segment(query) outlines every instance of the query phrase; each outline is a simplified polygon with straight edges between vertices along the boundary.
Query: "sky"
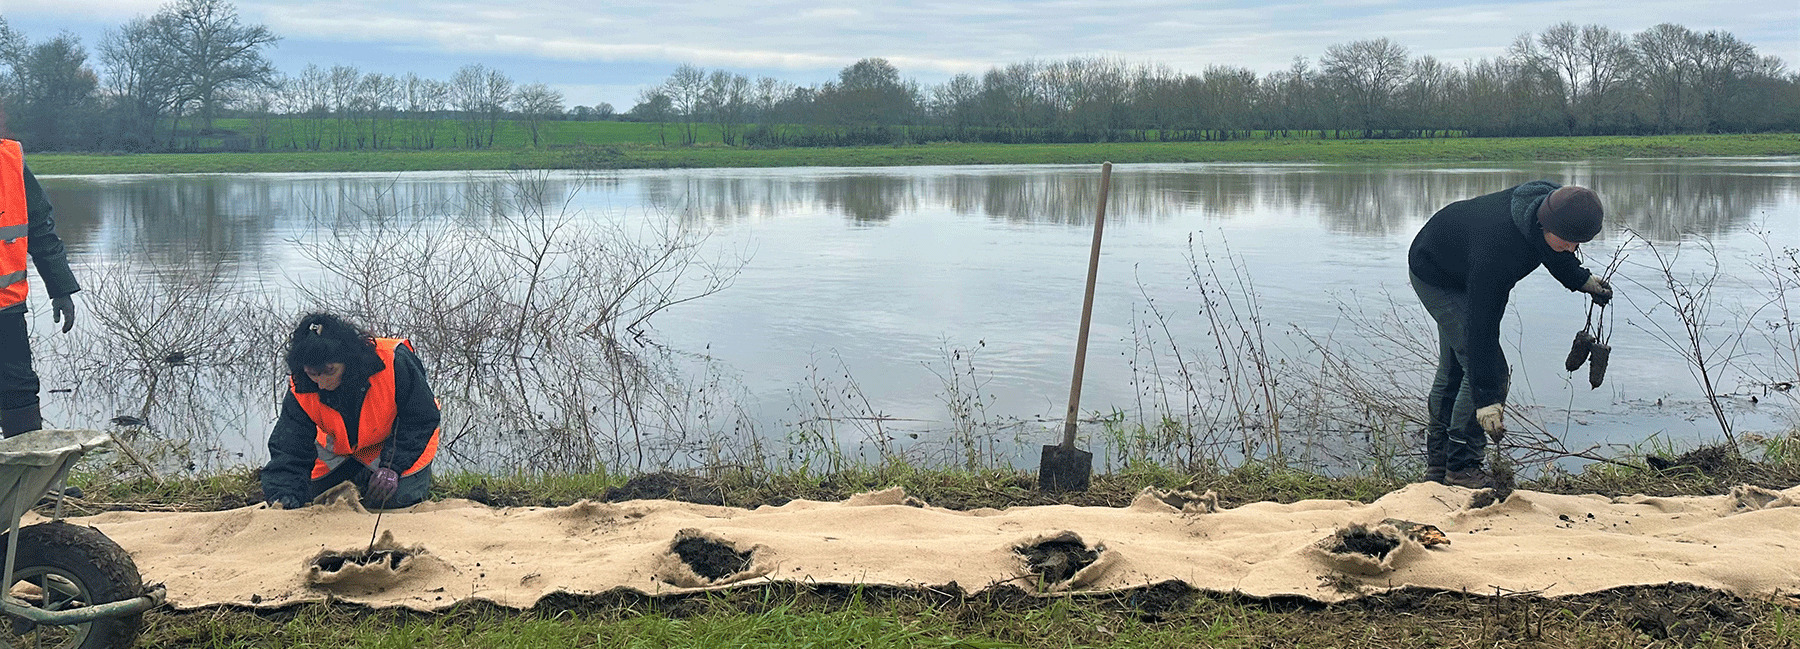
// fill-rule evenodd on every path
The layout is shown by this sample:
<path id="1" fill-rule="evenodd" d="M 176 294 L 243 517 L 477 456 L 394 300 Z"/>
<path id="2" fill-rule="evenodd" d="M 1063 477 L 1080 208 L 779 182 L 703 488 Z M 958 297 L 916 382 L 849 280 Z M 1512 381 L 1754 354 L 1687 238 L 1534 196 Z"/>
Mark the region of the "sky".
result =
<path id="1" fill-rule="evenodd" d="M 1787 63 L 1789 70 L 1800 68 L 1800 0 L 1550 0 L 1535 2 L 1467 2 L 1452 0 L 1328 0 L 1320 2 L 1258 2 L 1250 0 L 1066 0 L 1042 2 L 1011 0 L 772 0 L 733 2 L 646 0 L 240 0 L 236 5 L 244 21 L 267 26 L 283 39 L 266 54 L 283 73 L 296 74 L 308 64 L 354 66 L 365 72 L 414 73 L 446 81 L 460 66 L 477 63 L 498 69 L 520 83 L 542 82 L 563 92 L 567 106 L 609 103 L 621 112 L 631 108 L 641 90 L 660 83 L 682 64 L 811 86 L 835 79 L 838 71 L 862 58 L 882 57 L 925 87 L 1011 63 L 1099 56 L 1199 73 L 1209 65 L 1230 65 L 1265 73 L 1286 68 L 1299 56 L 1315 62 L 1332 45 L 1385 36 L 1416 56 L 1429 55 L 1451 64 L 1500 55 L 1519 34 L 1536 33 L 1563 21 L 1602 25 L 1629 35 L 1666 21 L 1698 31 L 1722 30 Z M 0 0 L 0 16 L 34 42 L 66 31 L 80 38 L 96 68 L 101 34 L 133 18 L 154 13 L 163 0 Z"/>

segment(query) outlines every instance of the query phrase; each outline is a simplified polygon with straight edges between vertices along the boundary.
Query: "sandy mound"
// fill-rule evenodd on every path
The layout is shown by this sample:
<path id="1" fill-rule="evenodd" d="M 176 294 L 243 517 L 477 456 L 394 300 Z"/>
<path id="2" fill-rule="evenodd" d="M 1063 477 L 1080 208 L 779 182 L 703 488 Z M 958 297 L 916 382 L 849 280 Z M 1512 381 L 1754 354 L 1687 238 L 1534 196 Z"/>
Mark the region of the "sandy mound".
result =
<path id="1" fill-rule="evenodd" d="M 1127 508 L 1052 506 L 956 511 L 931 507 L 896 490 L 863 494 L 838 503 L 803 501 L 749 510 L 657 500 L 498 510 L 460 500 L 427 503 L 383 515 L 379 542 L 369 544 L 377 517 L 348 501 L 287 511 L 253 507 L 209 513 L 108 513 L 83 519 L 129 550 L 146 580 L 167 584 L 169 602 L 178 609 L 223 604 L 267 607 L 327 599 L 432 610 L 475 598 L 521 609 L 552 593 L 594 594 L 621 587 L 656 595 L 771 581 L 922 586 L 956 583 L 972 592 L 1007 583 L 1040 593 L 1114 590 L 1178 579 L 1200 589 L 1260 596 L 1290 595 L 1331 602 L 1407 586 L 1487 593 L 1533 591 L 1556 597 L 1624 586 L 1680 582 L 1752 596 L 1800 593 L 1800 545 L 1790 539 L 1800 520 L 1800 488 L 1779 492 L 1745 486 L 1724 497 L 1569 496 L 1519 491 L 1503 502 L 1472 510 L 1470 490 L 1417 483 L 1368 504 L 1349 501 L 1258 503 L 1222 510 L 1210 495 L 1148 492 Z"/>

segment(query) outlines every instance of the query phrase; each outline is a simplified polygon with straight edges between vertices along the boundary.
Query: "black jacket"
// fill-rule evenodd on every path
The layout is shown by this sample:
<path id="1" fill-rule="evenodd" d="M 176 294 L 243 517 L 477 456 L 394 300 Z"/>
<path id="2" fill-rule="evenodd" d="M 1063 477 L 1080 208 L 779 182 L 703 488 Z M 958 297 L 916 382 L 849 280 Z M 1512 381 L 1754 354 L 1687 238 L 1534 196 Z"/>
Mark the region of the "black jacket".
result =
<path id="1" fill-rule="evenodd" d="M 1534 181 L 1505 190 L 1449 204 L 1433 215 L 1416 235 L 1409 252 L 1410 272 L 1429 285 L 1466 293 L 1469 302 L 1466 326 L 1468 365 L 1465 369 L 1471 376 L 1474 404 L 1477 408 L 1503 401 L 1507 370 L 1499 339 L 1500 325 L 1513 285 L 1542 265 L 1567 289 L 1577 291 L 1592 275 L 1572 252 L 1555 252 L 1545 241 L 1536 214 L 1539 204 L 1560 185 L 1547 181 Z"/>
<path id="2" fill-rule="evenodd" d="M 402 473 L 417 462 L 440 423 L 440 412 L 420 361 L 405 345 L 395 348 L 394 366 L 396 417 L 393 430 L 383 445 L 381 465 Z M 260 472 L 265 501 L 305 502 L 311 498 L 311 472 L 318 453 L 317 426 L 302 408 L 290 390 L 284 398 L 281 414 L 269 439 L 270 462 Z M 353 445 L 357 439 L 360 413 L 369 382 L 365 379 L 357 386 L 345 385 L 336 390 L 319 391 L 321 402 L 341 414 L 344 421 L 348 438 Z"/>
<path id="3" fill-rule="evenodd" d="M 34 175 L 26 165 L 23 174 L 28 216 L 28 234 L 27 251 L 33 262 L 46 292 L 53 298 L 65 296 L 80 291 L 81 288 L 68 264 L 64 244 L 56 233 L 51 205 Z M 27 311 L 25 302 L 0 309 L 0 313 L 14 313 Z"/>

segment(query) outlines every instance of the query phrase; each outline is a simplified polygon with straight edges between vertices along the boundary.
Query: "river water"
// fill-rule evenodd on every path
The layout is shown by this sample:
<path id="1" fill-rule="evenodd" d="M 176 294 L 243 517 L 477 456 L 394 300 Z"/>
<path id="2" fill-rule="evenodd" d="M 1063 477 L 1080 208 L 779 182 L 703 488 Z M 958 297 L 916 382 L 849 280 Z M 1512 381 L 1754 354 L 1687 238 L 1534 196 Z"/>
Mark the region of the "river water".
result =
<path id="1" fill-rule="evenodd" d="M 1594 187 L 1607 203 L 1609 227 L 1582 250 L 1591 268 L 1607 264 L 1621 247 L 1629 253 L 1618 274 L 1611 368 L 1600 390 L 1561 369 L 1570 336 L 1583 326 L 1586 303 L 1541 271 L 1519 283 L 1503 330 L 1514 371 L 1513 398 L 1570 447 L 1656 445 L 1687 447 L 1720 437 L 1720 428 L 1684 355 L 1686 338 L 1664 300 L 1672 296 L 1646 240 L 1667 257 L 1676 278 L 1709 288 L 1704 334 L 1733 430 L 1767 435 L 1793 426 L 1793 400 L 1766 387 L 1800 373 L 1772 300 L 1784 249 L 1800 248 L 1800 158 L 1758 158 L 1471 164 L 1208 164 L 1118 165 L 1114 169 L 1081 409 L 1137 422 L 1153 382 L 1149 360 L 1173 346 L 1198 366 L 1219 359 L 1202 305 L 1209 259 L 1218 286 L 1254 308 L 1272 358 L 1295 365 L 1310 362 L 1303 332 L 1351 349 L 1375 344 L 1345 318 L 1357 309 L 1420 312 L 1406 282 L 1405 253 L 1413 233 L 1434 210 L 1449 202 L 1541 178 Z M 540 176 L 556 209 L 614 223 L 672 218 L 706 235 L 705 249 L 743 263 L 724 291 L 659 313 L 646 334 L 660 344 L 709 360 L 743 410 L 769 436 L 822 414 L 883 419 L 886 433 L 928 436 L 967 420 L 1029 422 L 1012 433 L 1023 450 L 1055 433 L 1067 399 L 1099 178 L 1096 165 L 555 172 Z M 369 204 L 406 205 L 425 230 L 468 227 L 459 205 L 471 188 L 508 183 L 507 173 L 42 176 L 78 276 L 128 264 L 136 272 L 177 272 L 199 260 L 224 267 L 243 289 L 295 297 L 292 285 L 315 273 L 297 243 L 324 229 L 369 217 Z M 259 462 L 272 411 L 265 411 L 217 442 L 246 462 Z M 49 336 L 48 308 L 38 304 L 35 335 Z M 820 407 L 821 392 L 837 394 L 835 407 Z M 50 370 L 45 390 L 60 387 Z"/>

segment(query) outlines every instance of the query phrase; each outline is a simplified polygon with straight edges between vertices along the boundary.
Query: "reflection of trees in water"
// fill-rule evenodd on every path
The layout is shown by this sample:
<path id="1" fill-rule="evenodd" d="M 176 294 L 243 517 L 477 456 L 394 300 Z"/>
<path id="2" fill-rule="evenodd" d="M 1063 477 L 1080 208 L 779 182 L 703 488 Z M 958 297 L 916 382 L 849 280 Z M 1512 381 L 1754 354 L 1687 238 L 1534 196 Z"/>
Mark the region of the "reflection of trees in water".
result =
<path id="1" fill-rule="evenodd" d="M 1457 169 L 1383 165 L 1208 165 L 1114 170 L 1109 219 L 1155 223 L 1177 218 L 1233 219 L 1260 212 L 1295 218 L 1314 218 L 1334 232 L 1381 236 L 1402 235 L 1442 206 L 1537 178 L 1588 184 L 1603 194 L 1613 225 L 1632 228 L 1655 240 L 1733 232 L 1765 219 L 1768 207 L 1796 190 L 1796 178 L 1755 162 L 1673 160 L 1592 164 L 1521 164 L 1507 168 Z M 50 177 L 44 183 L 56 207 L 60 234 L 76 249 L 137 250 L 164 264 L 184 263 L 196 256 L 208 262 L 235 263 L 266 259 L 290 232 L 346 226 L 346 222 L 380 217 L 405 220 L 452 219 L 471 228 L 504 216 L 468 209 L 512 190 L 504 175 L 474 174 L 463 176 L 182 176 L 102 182 Z M 1018 224 L 1088 225 L 1099 190 L 1097 167 L 1013 170 L 994 169 L 862 171 L 830 175 L 761 170 L 732 173 L 561 174 L 542 177 L 541 201 L 560 202 L 580 191 L 637 189 L 636 203 L 699 223 L 724 224 L 810 212 L 841 214 L 859 224 L 879 225 L 907 212 L 940 209 Z M 332 215 L 329 224 L 309 215 Z"/>
<path id="2" fill-rule="evenodd" d="M 1652 163 L 1524 165 L 1505 168 L 1443 169 L 1373 165 L 1200 166 L 1189 169 L 1114 170 L 1109 218 L 1138 222 L 1162 222 L 1189 214 L 1224 221 L 1259 211 L 1315 217 L 1333 232 L 1382 236 L 1403 234 L 1447 204 L 1538 179 L 1590 185 L 1603 195 L 1614 225 L 1631 227 L 1653 238 L 1666 239 L 1683 232 L 1713 235 L 1734 230 L 1755 221 L 1777 197 L 1795 190 L 1793 177 L 1721 172 L 1719 167 L 1700 161 L 1661 161 Z M 858 223 L 882 223 L 903 212 L 938 206 L 958 214 L 977 214 L 1014 224 L 1086 225 L 1091 222 L 1098 193 L 1098 171 L 1087 167 L 1041 171 L 860 174 L 826 177 L 654 177 L 642 183 L 646 203 L 681 206 L 716 225 L 818 210 L 843 214 Z"/>
<path id="3" fill-rule="evenodd" d="M 1629 227 L 1653 241 L 1675 241 L 1686 235 L 1716 236 L 1740 231 L 1765 219 L 1767 210 L 1783 196 L 1795 193 L 1798 179 L 1794 176 L 1759 173 L 1752 169 L 1698 168 L 1690 164 L 1660 161 L 1635 164 L 1618 173 L 1598 176 L 1592 186 L 1604 198 L 1611 225 Z"/>
<path id="4" fill-rule="evenodd" d="M 898 211 L 917 211 L 922 191 L 916 191 L 914 178 L 882 175 L 862 175 L 858 174 L 821 183 L 818 192 L 819 200 L 826 209 L 841 212 L 859 224 L 887 223 Z"/>
<path id="5" fill-rule="evenodd" d="M 478 226 L 506 216 L 493 209 L 481 212 L 474 206 L 495 204 L 491 198 L 518 193 L 507 176 L 475 175 L 459 178 L 374 178 L 366 176 L 289 177 L 285 176 L 175 176 L 101 184 L 55 177 L 43 182 L 55 209 L 59 235 L 77 249 L 105 248 L 109 254 L 128 252 L 155 266 L 177 267 L 195 260 L 231 264 L 265 260 L 290 232 L 335 229 L 380 219 L 414 222 L 437 218 L 454 219 L 460 224 Z M 551 209 L 583 187 L 617 185 L 616 178 L 594 177 L 543 179 L 540 209 Z"/>

